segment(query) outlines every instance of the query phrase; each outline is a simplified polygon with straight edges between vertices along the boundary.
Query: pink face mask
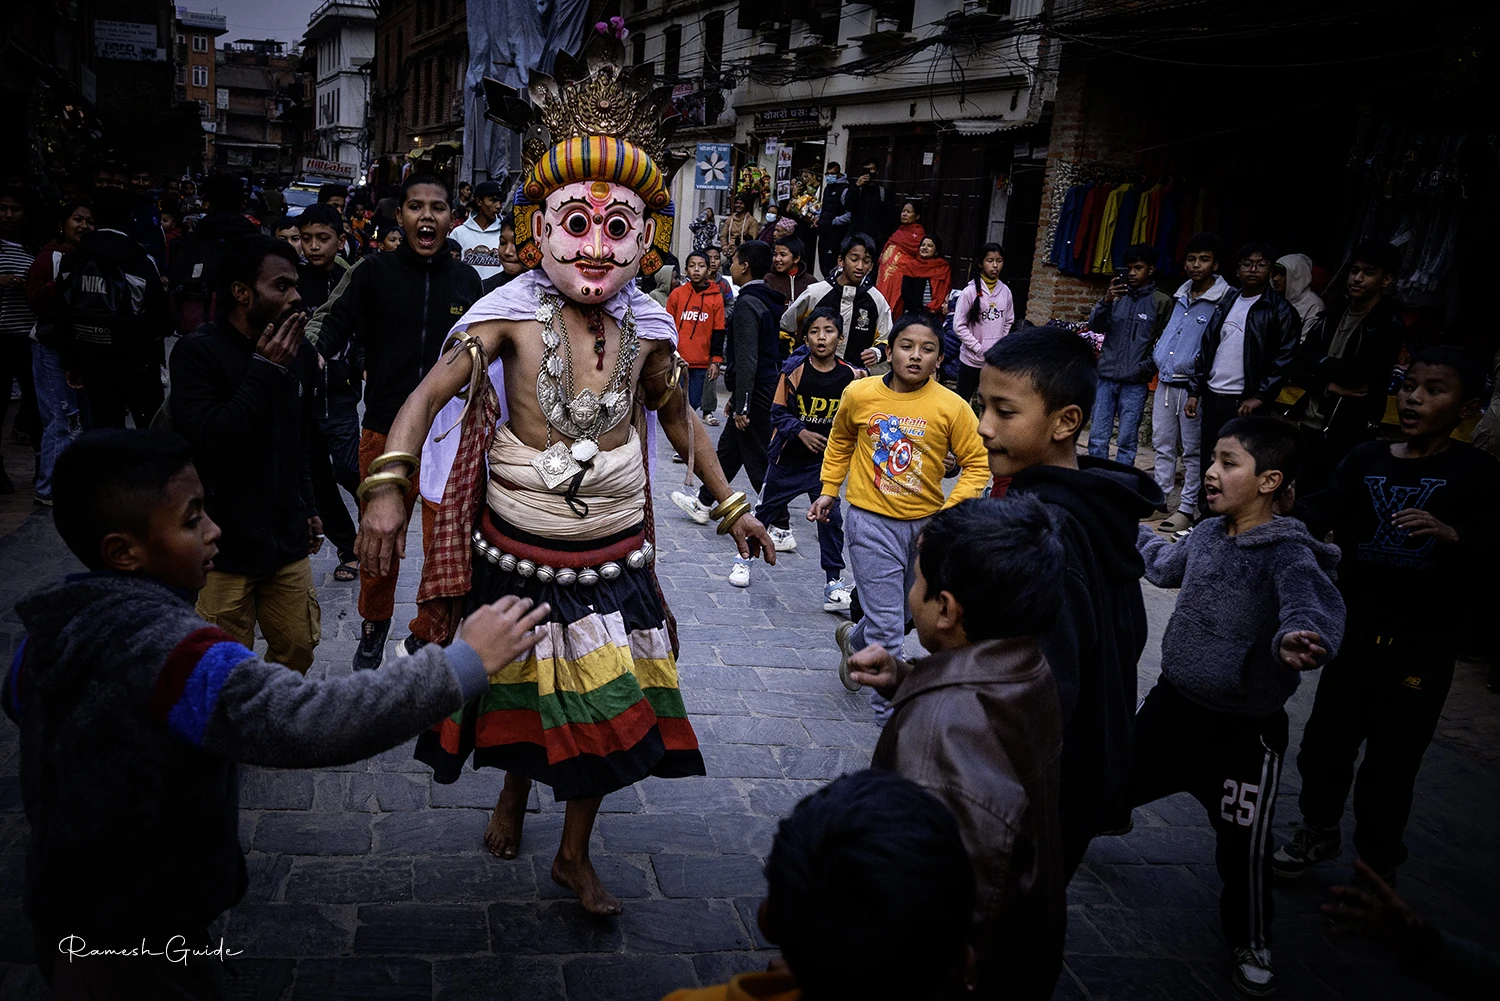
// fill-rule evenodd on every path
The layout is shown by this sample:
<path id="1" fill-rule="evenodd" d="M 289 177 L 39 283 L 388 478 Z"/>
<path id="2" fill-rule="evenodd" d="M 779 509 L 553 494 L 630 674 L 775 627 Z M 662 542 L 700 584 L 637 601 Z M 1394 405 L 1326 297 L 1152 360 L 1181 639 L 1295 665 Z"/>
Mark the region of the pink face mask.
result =
<path id="1" fill-rule="evenodd" d="M 547 196 L 544 207 L 535 213 L 533 225 L 543 257 L 541 267 L 565 297 L 581 304 L 604 303 L 638 275 L 642 256 L 651 244 L 655 223 L 646 219 L 646 203 L 626 186 L 602 181 L 584 181 L 567 185 Z"/>

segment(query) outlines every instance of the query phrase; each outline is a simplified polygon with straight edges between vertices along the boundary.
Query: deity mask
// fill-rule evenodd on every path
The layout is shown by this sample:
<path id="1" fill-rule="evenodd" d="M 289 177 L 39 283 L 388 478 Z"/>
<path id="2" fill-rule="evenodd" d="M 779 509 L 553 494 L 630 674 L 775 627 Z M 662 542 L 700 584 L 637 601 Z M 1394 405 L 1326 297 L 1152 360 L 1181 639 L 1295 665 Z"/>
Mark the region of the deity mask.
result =
<path id="1" fill-rule="evenodd" d="M 667 140 L 676 125 L 671 119 L 670 87 L 652 89 L 650 67 L 624 68 L 623 47 L 611 36 L 595 35 L 585 52 L 583 66 L 567 55 L 556 56 L 553 75 L 533 73 L 529 81 L 530 102 L 498 81 L 485 78 L 489 118 L 524 133 L 522 144 L 523 175 L 515 197 L 516 247 L 523 265 L 542 268 L 564 296 L 580 304 L 603 303 L 639 274 L 655 274 L 672 244 L 673 212 L 669 189 L 671 174 L 684 159 L 667 151 Z"/>
<path id="2" fill-rule="evenodd" d="M 540 236 L 541 267 L 564 296 L 578 303 L 604 303 L 640 273 L 642 260 L 651 247 L 656 222 L 648 218 L 645 202 L 625 185 L 601 181 L 580 181 L 565 186 L 547 195 L 544 208 L 533 213 L 533 231 Z"/>

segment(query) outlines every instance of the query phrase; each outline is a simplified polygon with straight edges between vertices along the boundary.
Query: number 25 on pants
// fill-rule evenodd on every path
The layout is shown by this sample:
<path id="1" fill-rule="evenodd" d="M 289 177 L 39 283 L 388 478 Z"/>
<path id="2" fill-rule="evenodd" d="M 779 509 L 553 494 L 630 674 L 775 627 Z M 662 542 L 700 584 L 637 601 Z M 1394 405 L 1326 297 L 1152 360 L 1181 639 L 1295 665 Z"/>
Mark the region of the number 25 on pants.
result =
<path id="1" fill-rule="evenodd" d="M 1258 804 L 1260 785 L 1247 783 L 1241 784 L 1232 779 L 1226 779 L 1224 783 L 1225 794 L 1221 800 L 1221 819 L 1248 827 L 1253 824 Z"/>

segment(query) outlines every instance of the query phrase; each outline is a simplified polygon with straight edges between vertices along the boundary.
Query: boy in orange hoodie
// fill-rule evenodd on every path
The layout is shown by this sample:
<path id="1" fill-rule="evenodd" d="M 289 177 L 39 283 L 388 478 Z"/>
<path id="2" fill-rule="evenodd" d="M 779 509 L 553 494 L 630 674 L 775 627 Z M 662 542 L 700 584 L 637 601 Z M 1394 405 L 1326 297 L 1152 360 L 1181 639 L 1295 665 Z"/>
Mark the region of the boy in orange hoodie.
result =
<path id="1" fill-rule="evenodd" d="M 721 285 L 711 277 L 708 257 L 705 252 L 694 250 L 686 257 L 685 266 L 688 283 L 677 287 L 668 296 L 666 306 L 678 329 L 678 352 L 689 367 L 688 394 L 690 406 L 700 410 L 705 383 L 717 379 L 723 357 L 726 323 L 725 305 Z"/>

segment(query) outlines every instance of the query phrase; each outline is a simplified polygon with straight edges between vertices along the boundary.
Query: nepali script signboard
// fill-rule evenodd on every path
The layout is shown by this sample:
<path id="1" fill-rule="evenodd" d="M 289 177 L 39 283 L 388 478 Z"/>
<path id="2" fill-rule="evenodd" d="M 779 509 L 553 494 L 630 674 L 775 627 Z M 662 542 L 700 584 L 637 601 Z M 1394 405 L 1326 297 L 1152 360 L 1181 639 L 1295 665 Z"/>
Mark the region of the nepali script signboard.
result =
<path id="1" fill-rule="evenodd" d="M 95 53 L 97 58 L 136 61 L 163 61 L 166 52 L 158 47 L 157 25 L 105 20 L 95 20 L 94 25 L 94 39 Z"/>
<path id="2" fill-rule="evenodd" d="M 731 170 L 730 165 L 732 149 L 731 145 L 726 143 L 698 143 L 695 160 L 695 188 L 701 190 L 728 191 L 731 185 Z"/>

